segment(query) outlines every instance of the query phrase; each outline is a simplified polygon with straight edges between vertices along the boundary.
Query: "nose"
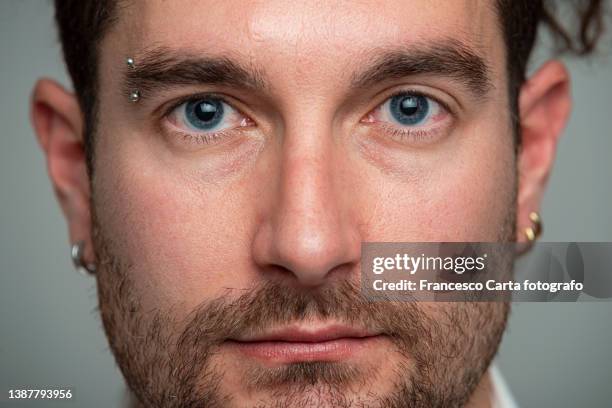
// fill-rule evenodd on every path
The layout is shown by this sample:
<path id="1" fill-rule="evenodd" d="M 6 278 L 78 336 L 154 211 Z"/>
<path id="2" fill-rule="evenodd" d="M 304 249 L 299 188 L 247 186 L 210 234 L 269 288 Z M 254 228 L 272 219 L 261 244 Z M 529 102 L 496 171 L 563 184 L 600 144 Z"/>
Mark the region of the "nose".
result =
<path id="1" fill-rule="evenodd" d="M 275 270 L 277 276 L 288 277 L 302 286 L 315 287 L 323 284 L 333 276 L 348 277 L 359 262 L 361 243 L 356 216 L 351 205 L 351 192 L 342 169 L 344 160 L 337 144 L 333 142 L 329 132 L 315 131 L 305 136 L 303 127 L 300 134 L 287 134 L 273 172 L 276 176 L 272 194 L 267 201 L 268 207 L 264 212 L 253 241 L 253 258 L 262 270 Z"/>

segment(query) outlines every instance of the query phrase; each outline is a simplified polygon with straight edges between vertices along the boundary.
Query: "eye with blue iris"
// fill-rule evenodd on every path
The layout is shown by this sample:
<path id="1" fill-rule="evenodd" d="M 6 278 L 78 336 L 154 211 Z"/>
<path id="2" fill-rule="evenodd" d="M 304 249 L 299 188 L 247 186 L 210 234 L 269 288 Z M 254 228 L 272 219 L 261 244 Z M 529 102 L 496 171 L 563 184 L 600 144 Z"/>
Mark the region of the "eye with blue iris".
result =
<path id="1" fill-rule="evenodd" d="M 248 118 L 221 98 L 214 96 L 205 96 L 194 98 L 182 103 L 173 109 L 168 116 L 169 121 L 186 137 L 193 137 L 199 142 L 209 142 L 226 132 L 230 131 L 236 128 L 247 126 L 250 122 Z"/>
<path id="2" fill-rule="evenodd" d="M 402 141 L 414 141 L 423 142 L 432 140 L 435 136 L 440 134 L 443 126 L 448 123 L 448 110 L 439 102 L 433 98 L 417 92 L 401 91 L 388 98 L 368 115 L 366 122 L 376 124 L 393 137 Z"/>

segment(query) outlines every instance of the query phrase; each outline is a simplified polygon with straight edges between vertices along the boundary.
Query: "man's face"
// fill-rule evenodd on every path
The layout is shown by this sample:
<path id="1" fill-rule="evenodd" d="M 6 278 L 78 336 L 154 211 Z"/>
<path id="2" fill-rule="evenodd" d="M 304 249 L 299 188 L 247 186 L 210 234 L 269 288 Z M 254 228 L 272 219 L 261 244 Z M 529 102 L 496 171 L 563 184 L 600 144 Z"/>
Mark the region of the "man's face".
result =
<path id="1" fill-rule="evenodd" d="M 503 37 L 492 1 L 330 1 L 128 1 L 100 46 L 100 86 L 92 197 L 101 312 L 107 333 L 120 366 L 136 394 L 149 405 L 223 406 L 453 406 L 467 401 L 476 388 L 500 340 L 506 317 L 505 304 L 414 304 L 368 303 L 358 293 L 360 250 L 363 241 L 504 241 L 513 239 L 516 174 L 513 137 L 508 104 Z M 142 97 L 136 104 L 129 101 L 128 94 L 138 88 Z M 127 57 L 135 58 L 133 69 L 124 64 Z"/>

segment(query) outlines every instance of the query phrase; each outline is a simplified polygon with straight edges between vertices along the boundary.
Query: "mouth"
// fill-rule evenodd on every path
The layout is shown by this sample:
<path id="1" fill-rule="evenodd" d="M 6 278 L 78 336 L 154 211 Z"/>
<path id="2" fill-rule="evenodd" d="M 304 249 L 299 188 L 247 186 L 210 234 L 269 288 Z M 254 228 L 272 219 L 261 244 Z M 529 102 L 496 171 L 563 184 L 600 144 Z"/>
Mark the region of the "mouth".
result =
<path id="1" fill-rule="evenodd" d="M 379 332 L 366 330 L 342 325 L 296 325 L 268 330 L 261 334 L 228 340 L 227 344 L 234 348 L 245 357 L 256 359 L 266 363 L 287 364 L 303 362 L 336 362 L 346 360 L 373 346 L 383 338 L 383 334 Z"/>

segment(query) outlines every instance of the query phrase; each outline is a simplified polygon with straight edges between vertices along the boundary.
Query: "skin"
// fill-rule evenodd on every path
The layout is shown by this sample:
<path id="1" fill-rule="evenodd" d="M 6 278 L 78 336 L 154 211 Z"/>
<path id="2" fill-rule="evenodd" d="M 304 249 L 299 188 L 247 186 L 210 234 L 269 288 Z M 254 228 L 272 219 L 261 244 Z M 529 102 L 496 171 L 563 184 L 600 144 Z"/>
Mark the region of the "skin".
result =
<path id="1" fill-rule="evenodd" d="M 85 241 L 85 261 L 97 263 L 101 307 L 107 333 L 116 354 L 129 353 L 130 346 L 117 339 L 135 327 L 116 313 L 128 300 L 111 300 L 118 278 L 109 271 L 124 275 L 143 322 L 150 322 L 154 310 L 169 319 L 164 334 L 174 341 L 201 303 L 218 298 L 236 299 L 248 289 L 271 283 L 305 294 L 359 279 L 361 242 L 488 241 L 525 240 L 523 230 L 531 224 L 527 214 L 538 210 L 555 155 L 555 148 L 570 111 L 569 75 L 559 61 L 546 62 L 521 88 L 518 100 L 522 145 L 516 153 L 508 102 L 503 38 L 491 1 L 423 1 L 353 2 L 349 5 L 340 2 L 228 1 L 206 6 L 201 1 L 130 1 L 100 45 L 100 87 L 93 179 L 88 178 L 82 141 L 83 121 L 75 96 L 48 78 L 37 82 L 32 99 L 32 121 L 48 163 L 49 174 L 68 223 L 70 242 Z M 224 86 L 174 86 L 130 104 L 122 83 L 125 56 L 140 57 L 156 45 L 197 54 L 227 56 L 258 67 L 270 87 L 256 92 Z M 389 80 L 357 91 L 349 89 L 352 72 L 372 61 L 373 50 L 380 47 L 413 46 L 447 38 L 458 40 L 485 58 L 492 85 L 484 98 L 476 98 L 464 84 L 442 75 L 420 75 Z M 222 94 L 250 120 L 249 125 L 211 143 L 190 142 L 173 132 L 171 123 L 153 112 L 182 96 L 209 91 Z M 423 91 L 449 104 L 453 111 L 439 117 L 436 136 L 426 143 L 394 139 L 388 128 L 370 116 L 394 91 L 408 88 Z M 210 359 L 216 374 L 223 373 L 221 393 L 233 396 L 232 407 L 274 402 L 274 389 L 248 390 L 243 381 L 259 363 L 244 359 L 223 344 Z M 365 372 L 368 386 L 340 390 L 357 401 L 369 392 L 389 394 L 398 368 L 393 363 L 372 369 L 380 361 L 397 361 L 400 357 L 389 341 L 383 340 L 350 361 Z M 469 392 L 469 407 L 489 407 L 489 377 L 483 374 Z M 442 303 L 420 307 L 433 321 L 452 308 Z M 491 332 L 504 327 L 505 315 L 490 305 Z M 301 323 L 304 328 L 323 322 L 319 317 Z M 413 375 L 414 364 L 407 358 L 405 376 Z M 318 392 L 319 404 L 331 402 Z M 131 369 L 119 363 L 125 375 Z"/>

